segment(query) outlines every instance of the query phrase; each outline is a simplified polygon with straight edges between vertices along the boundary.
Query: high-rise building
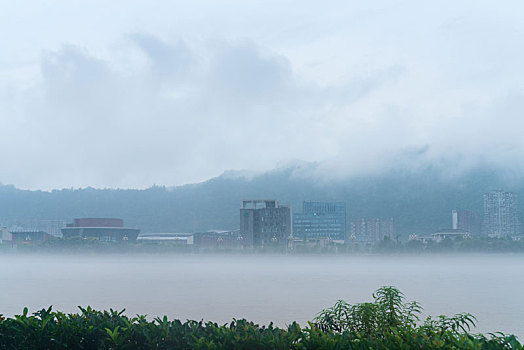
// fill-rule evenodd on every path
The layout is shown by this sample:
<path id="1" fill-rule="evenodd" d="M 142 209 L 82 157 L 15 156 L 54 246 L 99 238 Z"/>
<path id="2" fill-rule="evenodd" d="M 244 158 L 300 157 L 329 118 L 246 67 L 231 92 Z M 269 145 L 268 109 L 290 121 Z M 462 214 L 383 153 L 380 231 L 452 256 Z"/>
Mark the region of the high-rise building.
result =
<path id="1" fill-rule="evenodd" d="M 310 202 L 303 201 L 303 213 L 293 213 L 293 233 L 294 237 L 300 238 L 304 237 L 309 238 L 329 238 L 342 240 L 346 238 L 346 204 L 343 202 Z"/>
<path id="2" fill-rule="evenodd" d="M 352 238 L 365 242 L 374 243 L 384 239 L 386 237 L 393 239 L 395 238 L 395 227 L 393 218 L 362 218 L 351 221 L 350 226 L 350 233 Z"/>
<path id="3" fill-rule="evenodd" d="M 243 200 L 240 212 L 240 238 L 244 246 L 252 246 L 256 247 L 269 246 L 278 246 L 287 245 L 292 236 L 291 219 L 291 210 L 289 206 L 280 206 L 277 200 Z"/>
<path id="4" fill-rule="evenodd" d="M 519 224 L 517 214 L 517 197 L 514 193 L 497 190 L 484 194 L 484 224 L 483 228 L 486 235 L 497 237 L 507 237 L 514 236 L 519 234 Z"/>
<path id="5" fill-rule="evenodd" d="M 480 224 L 476 213 L 466 210 L 452 210 L 452 230 L 460 230 L 467 231 L 470 235 L 474 236 L 478 236 L 480 233 Z"/>

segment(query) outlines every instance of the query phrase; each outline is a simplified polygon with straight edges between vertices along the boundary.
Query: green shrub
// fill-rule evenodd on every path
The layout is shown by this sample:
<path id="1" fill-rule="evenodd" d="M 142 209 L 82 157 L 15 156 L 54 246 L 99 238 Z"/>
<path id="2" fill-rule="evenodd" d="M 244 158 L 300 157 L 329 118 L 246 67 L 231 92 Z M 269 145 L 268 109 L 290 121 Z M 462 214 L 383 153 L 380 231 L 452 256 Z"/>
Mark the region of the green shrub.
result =
<path id="1" fill-rule="evenodd" d="M 97 311 L 90 308 L 79 308 L 79 313 L 69 314 L 54 311 L 50 308 L 41 310 L 29 315 L 27 308 L 13 318 L 3 318 L 0 314 L 0 349 L 519 349 L 523 348 L 515 336 L 498 333 L 486 335 L 470 334 L 471 329 L 475 324 L 475 318 L 469 314 L 460 314 L 450 317 L 427 318 L 422 324 L 419 318 L 422 307 L 416 302 L 405 303 L 403 294 L 395 287 L 382 287 L 373 294 L 373 302 L 351 305 L 341 299 L 331 308 L 321 311 L 317 317 L 303 329 L 295 322 L 285 328 L 275 327 L 272 323 L 267 326 L 261 326 L 243 319 L 220 325 L 214 322 L 169 320 L 166 316 L 148 321 L 145 316 L 127 317 L 124 310 Z"/>

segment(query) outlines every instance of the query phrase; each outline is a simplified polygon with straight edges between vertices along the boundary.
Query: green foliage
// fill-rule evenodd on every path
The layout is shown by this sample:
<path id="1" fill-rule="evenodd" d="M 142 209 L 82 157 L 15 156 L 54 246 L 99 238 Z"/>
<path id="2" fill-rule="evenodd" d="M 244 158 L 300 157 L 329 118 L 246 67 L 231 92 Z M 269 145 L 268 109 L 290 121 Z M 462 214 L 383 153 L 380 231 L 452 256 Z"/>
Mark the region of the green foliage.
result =
<path id="1" fill-rule="evenodd" d="M 91 253 L 114 254 L 121 254 L 140 253 L 147 254 L 170 253 L 191 253 L 195 251 L 193 246 L 170 243 L 158 243 L 114 242 L 106 242 L 90 237 L 85 238 L 79 237 L 64 238 L 52 239 L 40 244 L 21 246 L 18 247 L 18 252 L 33 253 L 64 253 L 68 254 L 77 253 Z"/>
<path id="2" fill-rule="evenodd" d="M 79 307 L 79 313 L 69 314 L 52 311 L 51 307 L 29 315 L 27 308 L 13 318 L 3 318 L 0 314 L 0 349 L 291 349 L 507 349 L 523 349 L 516 336 L 497 333 L 485 335 L 475 335 L 469 333 L 475 322 L 475 318 L 468 314 L 460 314 L 450 317 L 442 316 L 427 319 L 419 325 L 420 305 L 414 302 L 405 303 L 403 294 L 395 287 L 382 287 L 373 294 L 374 301 L 352 305 L 340 299 L 332 308 L 324 310 L 303 329 L 295 322 L 285 328 L 275 327 L 272 323 L 267 326 L 261 326 L 243 319 L 220 325 L 214 322 L 169 320 L 166 316 L 148 321 L 146 316 L 127 317 L 122 310 L 97 311 L 89 307 L 85 308 Z"/>
<path id="3" fill-rule="evenodd" d="M 320 329 L 324 331 L 342 332 L 346 331 L 372 337 L 379 335 L 390 334 L 396 329 L 414 329 L 419 319 L 419 315 L 422 309 L 420 305 L 416 302 L 404 303 L 404 296 L 402 292 L 390 286 L 379 288 L 373 295 L 374 299 L 373 303 L 363 303 L 351 305 L 344 301 L 340 300 L 331 308 L 323 310 L 315 319 L 315 325 Z"/>
<path id="4" fill-rule="evenodd" d="M 520 253 L 524 252 L 524 239 L 518 240 L 514 240 L 510 238 L 471 237 L 466 239 L 458 238 L 453 239 L 447 238 L 439 242 L 428 242 L 424 243 L 417 240 L 411 240 L 404 243 L 394 241 L 387 237 L 372 247 L 372 252 L 381 254 L 416 253 L 447 253 L 451 252 L 462 253 L 472 252 L 495 253 L 509 252 L 514 253 Z"/>
<path id="5" fill-rule="evenodd" d="M 333 307 L 321 311 L 310 326 L 318 329 L 318 332 L 310 331 L 309 335 L 327 334 L 338 341 L 351 339 L 351 349 L 358 343 L 360 347 L 366 348 L 368 346 L 382 348 L 423 348 L 427 349 L 438 348 L 483 349 L 522 349 L 522 345 L 518 341 L 514 335 L 490 334 L 490 339 L 483 335 L 476 335 L 469 333 L 474 326 L 476 321 L 475 317 L 467 313 L 458 314 L 451 317 L 445 316 L 439 316 L 435 318 L 428 317 L 423 324 L 419 324 L 422 307 L 416 302 L 405 303 L 403 293 L 394 287 L 388 286 L 378 289 L 373 295 L 374 301 L 352 305 L 342 300 L 337 301 Z"/>

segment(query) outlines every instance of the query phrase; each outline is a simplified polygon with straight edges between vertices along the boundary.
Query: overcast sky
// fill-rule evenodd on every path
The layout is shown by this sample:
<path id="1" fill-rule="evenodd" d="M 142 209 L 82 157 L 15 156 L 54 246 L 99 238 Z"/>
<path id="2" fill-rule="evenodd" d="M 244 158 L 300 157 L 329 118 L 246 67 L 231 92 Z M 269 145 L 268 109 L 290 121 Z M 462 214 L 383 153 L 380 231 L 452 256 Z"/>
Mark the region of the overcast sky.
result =
<path id="1" fill-rule="evenodd" d="M 406 157 L 410 163 L 442 163 L 452 171 L 484 162 L 520 169 L 524 167 L 524 1 L 336 1 L 273 0 L 203 1 L 140 1 L 128 0 L 50 1 L 0 0 L 0 182 L 23 188 L 105 187 L 144 188 L 153 184 L 176 185 L 202 181 L 232 168 L 262 171 L 297 160 L 322 162 L 327 172 L 340 175 L 383 169 Z"/>

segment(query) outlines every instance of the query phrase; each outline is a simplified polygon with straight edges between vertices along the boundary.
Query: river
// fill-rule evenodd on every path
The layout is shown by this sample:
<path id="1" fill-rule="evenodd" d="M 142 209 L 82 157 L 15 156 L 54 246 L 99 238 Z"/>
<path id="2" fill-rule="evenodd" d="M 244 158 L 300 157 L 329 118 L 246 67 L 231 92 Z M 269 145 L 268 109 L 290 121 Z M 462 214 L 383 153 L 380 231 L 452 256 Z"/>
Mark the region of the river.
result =
<path id="1" fill-rule="evenodd" d="M 150 318 L 166 314 L 169 318 L 208 320 L 225 323 L 234 318 L 245 318 L 265 325 L 272 321 L 281 327 L 295 320 L 302 324 L 311 319 L 322 309 L 331 306 L 339 298 L 351 303 L 369 301 L 374 290 L 385 285 L 394 285 L 404 292 L 408 301 L 417 300 L 424 308 L 424 314 L 434 315 L 470 312 L 478 318 L 477 332 L 500 331 L 516 334 L 524 340 L 524 255 L 371 256 L 347 257 L 343 256 L 215 255 L 168 255 L 154 256 L 140 255 L 86 256 L 78 255 L 42 256 L 8 254 L 0 256 L 0 313 L 9 316 L 20 313 L 25 305 L 32 311 L 51 305 L 56 309 L 67 312 L 77 312 L 77 305 L 106 309 L 126 309 L 127 315 L 146 314 Z"/>

